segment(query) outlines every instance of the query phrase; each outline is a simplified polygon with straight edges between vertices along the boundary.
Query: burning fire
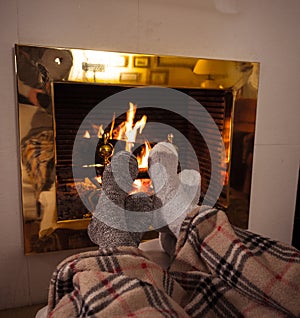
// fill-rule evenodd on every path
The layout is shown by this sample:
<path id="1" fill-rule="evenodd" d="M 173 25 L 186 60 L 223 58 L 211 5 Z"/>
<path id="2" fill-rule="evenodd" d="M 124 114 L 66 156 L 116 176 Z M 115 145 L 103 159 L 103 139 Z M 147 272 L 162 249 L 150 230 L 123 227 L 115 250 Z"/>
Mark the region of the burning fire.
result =
<path id="1" fill-rule="evenodd" d="M 147 118 L 146 114 L 138 121 L 134 124 L 134 120 L 136 112 L 136 105 L 130 102 L 129 105 L 129 109 L 126 114 L 126 121 L 122 122 L 117 128 L 112 131 L 111 139 L 121 140 L 126 141 L 126 145 L 125 150 L 131 152 L 132 148 L 134 145 L 136 139 L 137 133 L 141 134 L 146 124 Z M 114 119 L 113 122 L 114 124 Z"/>
<path id="2" fill-rule="evenodd" d="M 125 150 L 131 153 L 134 146 L 136 139 L 138 133 L 141 134 L 146 124 L 147 116 L 143 115 L 141 119 L 135 122 L 135 118 L 137 106 L 133 103 L 130 102 L 128 111 L 126 113 L 126 120 L 121 123 L 118 127 L 115 127 L 115 113 L 113 116 L 109 133 L 108 132 L 109 139 L 126 141 Z M 150 143 L 147 141 L 144 142 L 146 143 L 142 146 L 141 151 L 137 156 L 138 167 L 140 172 L 146 172 L 148 167 L 148 158 L 151 147 Z M 133 186 L 132 193 L 141 192 L 139 191 L 147 192 L 151 191 L 151 179 L 138 179 L 134 181 Z M 105 132 L 102 125 L 97 125 L 93 124 L 91 128 L 92 134 L 93 137 L 102 138 Z M 83 138 L 92 138 L 90 133 L 87 129 L 84 133 Z M 102 180 L 101 176 L 97 176 L 96 180 L 101 186 Z"/>
<path id="3" fill-rule="evenodd" d="M 112 122 L 109 134 L 109 139 L 121 140 L 126 142 L 125 150 L 131 152 L 135 142 L 137 134 L 141 134 L 146 124 L 147 116 L 143 114 L 142 118 L 134 123 L 135 116 L 136 114 L 136 110 L 137 106 L 130 102 L 128 111 L 126 113 L 126 120 L 122 122 L 119 126 L 115 128 L 115 114 L 113 115 Z M 92 125 L 93 130 L 98 138 L 102 138 L 104 133 L 103 125 Z M 88 130 L 86 130 L 82 138 L 92 138 Z"/>
<path id="4" fill-rule="evenodd" d="M 145 143 L 141 150 L 140 154 L 137 155 L 137 160 L 139 169 L 142 170 L 147 170 L 148 166 L 148 161 L 149 153 L 152 147 L 148 141 L 145 141 Z"/>

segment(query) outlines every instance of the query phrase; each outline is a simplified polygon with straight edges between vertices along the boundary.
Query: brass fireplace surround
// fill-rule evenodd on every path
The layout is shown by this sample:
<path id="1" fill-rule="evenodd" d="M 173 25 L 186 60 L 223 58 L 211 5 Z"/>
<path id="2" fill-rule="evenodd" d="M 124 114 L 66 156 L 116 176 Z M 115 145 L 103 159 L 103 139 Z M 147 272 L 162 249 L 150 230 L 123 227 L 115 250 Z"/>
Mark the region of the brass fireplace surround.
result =
<path id="1" fill-rule="evenodd" d="M 123 86 L 129 87 L 146 86 L 158 86 L 179 89 L 190 89 L 231 91 L 233 96 L 231 120 L 229 130 L 228 165 L 227 172 L 229 176 L 227 212 L 230 220 L 238 226 L 247 228 L 248 220 L 252 162 L 254 141 L 259 72 L 259 63 L 247 61 L 215 60 L 198 57 L 186 57 L 120 52 L 97 51 L 84 49 L 43 47 L 24 45 L 15 45 L 16 72 L 18 103 L 22 208 L 24 231 L 24 250 L 26 254 L 46 252 L 65 249 L 86 247 L 92 245 L 87 236 L 86 229 L 90 218 L 72 219 L 59 221 L 56 212 L 56 178 L 55 174 L 56 156 L 55 152 L 54 89 L 56 83 L 73 84 Z M 239 174 L 243 178 L 236 178 Z"/>

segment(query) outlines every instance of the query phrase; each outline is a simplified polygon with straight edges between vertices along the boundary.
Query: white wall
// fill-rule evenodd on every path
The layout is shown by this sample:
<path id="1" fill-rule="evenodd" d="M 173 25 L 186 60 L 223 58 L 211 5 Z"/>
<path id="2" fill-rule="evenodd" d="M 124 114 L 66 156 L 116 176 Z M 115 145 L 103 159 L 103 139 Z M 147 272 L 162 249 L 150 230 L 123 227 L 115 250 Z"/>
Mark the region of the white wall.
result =
<path id="1" fill-rule="evenodd" d="M 23 256 L 17 140 L 17 118 L 12 50 L 15 43 L 125 51 L 134 52 L 194 56 L 227 59 L 257 61 L 261 62 L 261 77 L 259 96 L 250 218 L 250 230 L 287 242 L 291 241 L 292 228 L 300 153 L 299 129 L 300 111 L 299 103 L 300 99 L 300 42 L 299 38 L 300 2 L 296 0 L 181 0 L 54 0 L 50 1 L 32 0 L 0 0 L 0 89 L 1 93 L 0 140 L 1 167 L 0 212 L 1 216 L 0 231 L 0 308 L 12 307 L 45 301 L 50 274 L 58 262 L 75 251 L 29 256 Z M 216 9 L 215 4 L 224 9 L 236 13 L 225 13 Z"/>

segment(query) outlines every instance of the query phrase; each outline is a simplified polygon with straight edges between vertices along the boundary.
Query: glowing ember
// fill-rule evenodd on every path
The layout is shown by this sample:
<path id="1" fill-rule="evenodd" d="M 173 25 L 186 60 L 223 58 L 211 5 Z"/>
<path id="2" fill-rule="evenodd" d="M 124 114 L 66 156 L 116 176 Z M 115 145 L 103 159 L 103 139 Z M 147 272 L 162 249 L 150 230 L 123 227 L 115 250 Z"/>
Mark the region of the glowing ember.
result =
<path id="1" fill-rule="evenodd" d="M 153 194 L 153 190 L 152 186 L 151 179 L 137 179 L 135 180 L 134 180 L 132 189 L 130 193 L 128 194 L 132 194 L 140 192 L 144 192 L 150 194 L 148 195 L 152 195 Z"/>
<path id="2" fill-rule="evenodd" d="M 100 176 L 96 176 L 95 178 L 97 182 L 101 185 L 102 183 L 102 177 Z"/>

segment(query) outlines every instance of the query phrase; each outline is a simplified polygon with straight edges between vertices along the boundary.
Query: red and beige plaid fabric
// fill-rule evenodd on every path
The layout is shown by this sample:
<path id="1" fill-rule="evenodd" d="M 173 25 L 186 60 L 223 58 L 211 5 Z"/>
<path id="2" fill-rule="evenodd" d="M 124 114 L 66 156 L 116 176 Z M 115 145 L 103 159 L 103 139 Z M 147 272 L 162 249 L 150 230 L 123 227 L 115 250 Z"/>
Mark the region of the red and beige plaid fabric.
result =
<path id="1" fill-rule="evenodd" d="M 59 265 L 53 275 L 50 285 L 48 307 L 50 317 L 181 317 L 300 317 L 300 252 L 289 246 L 231 226 L 225 214 L 221 211 L 203 207 L 192 211 L 183 222 L 174 257 L 170 267 L 167 271 L 149 260 L 141 250 L 131 247 L 124 247 L 81 253 L 68 258 Z"/>

